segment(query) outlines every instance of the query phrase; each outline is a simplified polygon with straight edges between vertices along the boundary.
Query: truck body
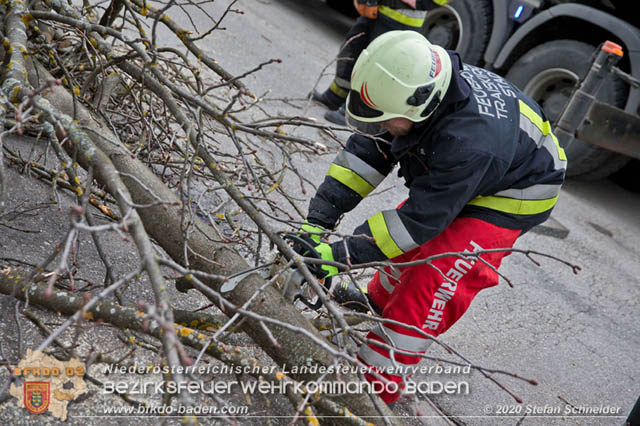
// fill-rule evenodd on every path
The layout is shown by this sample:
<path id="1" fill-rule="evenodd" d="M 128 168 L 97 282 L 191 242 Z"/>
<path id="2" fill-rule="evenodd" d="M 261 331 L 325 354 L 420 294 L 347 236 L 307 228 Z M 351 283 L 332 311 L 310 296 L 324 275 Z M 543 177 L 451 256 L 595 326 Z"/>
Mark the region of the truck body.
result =
<path id="1" fill-rule="evenodd" d="M 617 66 L 629 75 L 630 79 L 619 78 L 621 74 L 610 73 L 600 89 L 595 95 L 598 101 L 584 117 L 584 122 L 577 130 L 583 137 L 574 139 L 565 149 L 569 160 L 568 175 L 591 179 L 604 178 L 618 171 L 633 158 L 640 159 L 640 137 L 637 119 L 640 112 L 640 88 L 628 83 L 633 79 L 640 79 L 640 14 L 635 13 L 635 2 L 624 0 L 451 0 L 448 5 L 428 12 L 421 32 L 432 42 L 460 53 L 464 62 L 483 67 L 506 77 L 539 103 L 553 124 L 557 121 L 589 70 L 600 45 L 607 40 L 619 44 L 625 53 Z M 353 15 L 352 0 L 326 0 L 329 4 Z"/>
<path id="2" fill-rule="evenodd" d="M 428 14 L 422 32 L 433 42 L 458 51 L 465 62 L 484 67 L 504 76 L 517 85 L 541 105 L 552 122 L 557 121 L 589 70 L 599 46 L 607 39 L 622 46 L 625 55 L 617 66 L 631 77 L 625 79 L 623 74 L 611 72 L 596 95 L 598 102 L 585 116 L 583 124 L 579 128 L 582 139 L 576 138 L 565 148 L 569 161 L 568 175 L 594 179 L 606 177 L 622 168 L 633 158 L 640 159 L 640 137 L 637 120 L 640 109 L 640 89 L 629 82 L 640 77 L 640 15 L 634 12 L 634 2 L 619 0 L 552 1 L 534 0 L 452 0 L 449 4 Z"/>

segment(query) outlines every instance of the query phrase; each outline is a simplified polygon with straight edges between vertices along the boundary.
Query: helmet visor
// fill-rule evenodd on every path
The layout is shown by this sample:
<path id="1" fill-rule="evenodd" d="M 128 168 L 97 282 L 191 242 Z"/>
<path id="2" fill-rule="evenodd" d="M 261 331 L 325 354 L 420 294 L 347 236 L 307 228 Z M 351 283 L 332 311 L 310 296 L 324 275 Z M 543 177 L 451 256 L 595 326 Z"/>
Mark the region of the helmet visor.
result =
<path id="1" fill-rule="evenodd" d="M 350 90 L 347 100 L 347 108 L 349 115 L 355 118 L 361 118 L 367 120 L 374 119 L 378 117 L 382 117 L 384 114 L 383 112 L 372 108 L 367 105 L 362 99 L 359 92 L 355 90 Z M 370 120 L 373 121 L 378 121 L 376 120 Z"/>
<path id="2" fill-rule="evenodd" d="M 345 118 L 347 126 L 353 131 L 362 135 L 374 137 L 379 136 L 385 133 L 387 131 L 379 123 L 373 122 L 367 122 L 361 121 L 351 116 L 347 113 L 345 113 Z"/>
<path id="3" fill-rule="evenodd" d="M 379 136 L 387 131 L 379 125 L 379 121 L 375 118 L 382 118 L 383 121 L 384 112 L 371 108 L 362 100 L 359 92 L 355 90 L 350 90 L 346 103 L 347 107 L 345 113 L 345 120 L 348 126 L 355 132 L 370 136 Z"/>

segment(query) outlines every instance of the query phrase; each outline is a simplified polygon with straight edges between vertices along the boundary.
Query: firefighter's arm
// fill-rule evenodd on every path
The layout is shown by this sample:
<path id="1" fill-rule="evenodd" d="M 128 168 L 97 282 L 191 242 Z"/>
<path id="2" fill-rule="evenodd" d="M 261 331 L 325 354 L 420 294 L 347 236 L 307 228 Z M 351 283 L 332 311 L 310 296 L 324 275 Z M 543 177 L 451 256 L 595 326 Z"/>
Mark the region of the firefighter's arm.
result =
<path id="1" fill-rule="evenodd" d="M 356 207 L 360 201 L 376 188 L 379 183 L 383 180 L 393 167 L 389 145 L 383 142 L 375 142 L 370 139 L 360 135 L 354 134 L 349 139 L 344 150 L 340 152 L 331 164 L 323 181 L 310 203 L 307 219 L 309 223 L 320 225 L 327 229 L 333 229 L 340 216 Z"/>
<path id="2" fill-rule="evenodd" d="M 346 244 L 342 241 L 332 244 L 334 258 L 338 262 L 344 263 L 348 253 L 352 264 L 364 263 L 394 258 L 422 245 L 437 235 L 456 218 L 466 204 L 483 190 L 483 186 L 487 184 L 487 176 L 493 176 L 495 166 L 493 157 L 480 153 L 461 153 L 458 159 L 451 157 L 430 162 L 428 173 L 413 180 L 410 189 L 409 197 L 400 208 L 382 211 L 372 216 L 364 223 L 355 229 L 353 236 L 347 239 Z M 362 235 L 371 236 L 365 239 Z"/>

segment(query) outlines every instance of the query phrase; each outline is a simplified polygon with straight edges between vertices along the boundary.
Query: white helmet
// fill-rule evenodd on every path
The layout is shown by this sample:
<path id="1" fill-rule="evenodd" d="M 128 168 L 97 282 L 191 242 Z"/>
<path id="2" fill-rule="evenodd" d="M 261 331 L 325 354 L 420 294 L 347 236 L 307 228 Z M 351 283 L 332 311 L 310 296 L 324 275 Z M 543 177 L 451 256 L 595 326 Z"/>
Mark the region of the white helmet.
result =
<path id="1" fill-rule="evenodd" d="M 444 98 L 452 77 L 452 66 L 450 58 L 446 50 L 439 46 L 431 44 L 424 36 L 414 31 L 389 31 L 374 39 L 359 56 L 355 64 L 351 78 L 351 89 L 347 99 L 347 122 L 358 130 L 373 135 L 384 132 L 377 123 L 398 117 L 403 117 L 414 122 L 420 122 L 429 117 Z"/>

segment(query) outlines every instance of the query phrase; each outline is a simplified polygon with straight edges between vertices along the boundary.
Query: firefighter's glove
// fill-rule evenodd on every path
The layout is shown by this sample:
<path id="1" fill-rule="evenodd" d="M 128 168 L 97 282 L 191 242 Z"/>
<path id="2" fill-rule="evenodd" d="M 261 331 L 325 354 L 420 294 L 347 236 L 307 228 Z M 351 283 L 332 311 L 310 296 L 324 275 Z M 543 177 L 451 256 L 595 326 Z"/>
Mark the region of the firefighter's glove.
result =
<path id="1" fill-rule="evenodd" d="M 323 264 L 320 269 L 314 267 L 312 271 L 319 279 L 324 279 L 338 274 L 338 268 L 334 266 Z M 322 260 L 334 262 L 334 258 L 331 246 L 328 243 L 322 242 L 315 246 L 315 250 L 321 255 Z"/>
<path id="2" fill-rule="evenodd" d="M 330 245 L 322 238 L 327 230 L 318 225 L 311 224 L 307 222 L 300 229 L 297 236 L 304 241 L 294 242 L 293 249 L 299 254 L 306 257 L 311 257 L 318 258 L 329 261 L 334 261 L 333 253 Z M 324 279 L 332 276 L 338 274 L 338 268 L 334 266 L 315 264 L 306 264 L 310 271 L 319 279 Z"/>
<path id="3" fill-rule="evenodd" d="M 298 235 L 308 240 L 310 240 L 315 244 L 319 244 L 326 231 L 323 227 L 305 222 L 305 224 L 301 226 L 300 230 Z"/>

